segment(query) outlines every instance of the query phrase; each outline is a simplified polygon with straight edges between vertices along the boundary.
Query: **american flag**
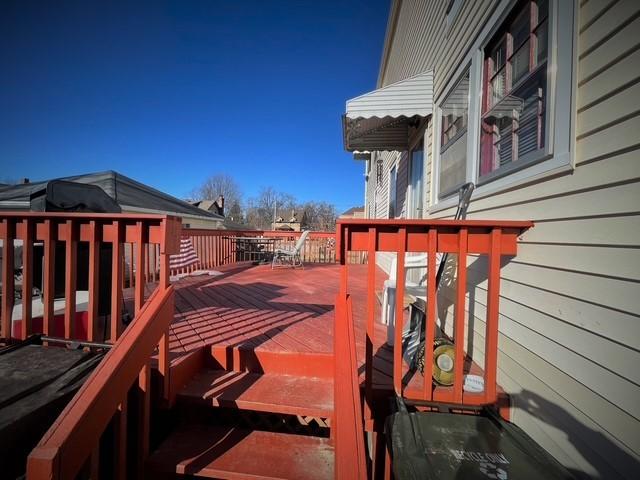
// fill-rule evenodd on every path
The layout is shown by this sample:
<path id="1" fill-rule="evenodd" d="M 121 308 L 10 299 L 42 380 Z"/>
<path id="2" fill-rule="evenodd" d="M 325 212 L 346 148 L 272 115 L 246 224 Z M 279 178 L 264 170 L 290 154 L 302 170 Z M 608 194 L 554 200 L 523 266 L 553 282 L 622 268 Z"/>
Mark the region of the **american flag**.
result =
<path id="1" fill-rule="evenodd" d="M 198 263 L 198 257 L 193 245 L 191 238 L 181 238 L 180 249 L 180 253 L 175 255 L 170 255 L 170 270 L 185 268 Z"/>

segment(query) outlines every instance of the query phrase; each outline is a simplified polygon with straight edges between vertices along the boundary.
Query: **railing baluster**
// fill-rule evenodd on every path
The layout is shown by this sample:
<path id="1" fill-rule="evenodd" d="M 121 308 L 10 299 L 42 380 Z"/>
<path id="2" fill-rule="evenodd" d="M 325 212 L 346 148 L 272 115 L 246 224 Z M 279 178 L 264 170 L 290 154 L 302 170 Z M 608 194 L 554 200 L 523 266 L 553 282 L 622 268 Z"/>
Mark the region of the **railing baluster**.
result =
<path id="1" fill-rule="evenodd" d="M 112 343 L 115 343 L 120 336 L 122 324 L 122 297 L 123 275 L 123 257 L 122 228 L 121 222 L 116 220 L 113 223 L 114 234 L 112 250 L 112 276 L 111 309 L 111 334 L 110 338 Z"/>
<path id="2" fill-rule="evenodd" d="M 127 243 L 130 254 L 128 268 L 129 278 L 129 282 L 128 287 L 130 288 L 135 286 L 135 277 L 134 270 L 135 260 L 134 243 Z M 126 255 L 125 258 L 126 260 Z"/>
<path id="3" fill-rule="evenodd" d="M 145 463 L 149 454 L 150 417 L 151 398 L 150 385 L 151 368 L 148 361 L 141 370 L 138 379 L 139 406 L 138 425 L 138 448 L 137 465 L 139 478 L 144 478 L 144 473 Z"/>
<path id="4" fill-rule="evenodd" d="M 34 224 L 32 220 L 27 218 L 23 220 L 22 225 L 23 237 L 22 266 L 22 318 L 21 326 L 22 328 L 21 337 L 24 341 L 32 332 L 32 304 L 33 282 L 33 246 Z"/>
<path id="5" fill-rule="evenodd" d="M 215 266 L 215 237 L 212 235 L 208 235 L 207 238 L 207 251 L 208 259 L 207 268 L 211 269 L 216 267 Z"/>
<path id="6" fill-rule="evenodd" d="M 397 252 L 396 292 L 395 305 L 395 319 L 394 360 L 393 371 L 394 389 L 397 395 L 402 395 L 402 369 L 403 365 L 402 344 L 402 338 L 404 319 L 404 314 L 405 268 L 405 258 L 407 243 L 407 229 L 404 227 L 398 229 L 397 238 L 398 247 Z"/>
<path id="7" fill-rule="evenodd" d="M 54 306 L 55 284 L 55 264 L 56 224 L 47 218 L 44 223 L 44 254 L 43 277 L 43 333 L 46 335 L 54 335 Z"/>
<path id="8" fill-rule="evenodd" d="M 485 400 L 491 403 L 497 400 L 496 386 L 497 378 L 497 359 L 500 283 L 501 229 L 497 228 L 493 228 L 491 232 L 491 239 L 489 261 L 486 328 L 485 333 Z"/>
<path id="9" fill-rule="evenodd" d="M 145 266 L 145 250 L 146 236 L 143 222 L 139 221 L 136 223 L 135 262 L 135 271 L 134 302 L 134 307 L 135 315 L 137 316 L 144 303 L 145 279 L 144 264 Z"/>
<path id="10" fill-rule="evenodd" d="M 466 309 L 467 249 L 468 232 L 466 228 L 461 228 L 458 234 L 458 257 L 456 303 L 454 311 L 454 340 L 455 350 L 454 373 L 454 401 L 457 403 L 462 403 L 463 397 L 463 376 L 465 359 L 464 344 Z M 470 336 L 474 332 L 469 332 Z"/>
<path id="11" fill-rule="evenodd" d="M 436 296 L 437 292 L 436 275 L 437 229 L 431 227 L 428 232 L 427 296 L 426 308 L 425 337 L 425 348 L 424 369 L 423 376 L 424 380 L 423 391 L 423 399 L 432 401 L 433 395 L 432 379 L 433 375 L 433 353 L 435 337 L 436 315 Z"/>
<path id="12" fill-rule="evenodd" d="M 89 246 L 88 292 L 89 296 L 88 309 L 88 327 L 87 336 L 89 341 L 95 341 L 97 332 L 98 324 L 99 284 L 100 247 L 99 238 L 99 227 L 95 221 L 90 221 L 89 228 L 90 233 Z"/>
<path id="13" fill-rule="evenodd" d="M 369 264 L 367 270 L 367 332 L 365 358 L 365 363 L 366 367 L 365 372 L 365 421 L 372 419 L 371 411 L 373 406 L 373 394 L 372 390 L 373 374 L 373 350 L 375 343 L 374 333 L 375 329 L 375 306 L 376 302 L 375 291 L 375 279 L 376 265 L 375 261 L 376 241 L 376 229 L 373 227 L 368 230 L 368 252 L 372 260 Z"/>
<path id="14" fill-rule="evenodd" d="M 14 277 L 14 249 L 15 225 L 12 219 L 7 218 L 3 220 L 3 234 L 2 281 L 2 336 L 9 340 L 12 336 L 12 319 L 14 299 L 14 290 L 15 286 Z"/>
<path id="15" fill-rule="evenodd" d="M 70 339 L 75 338 L 76 332 L 76 280 L 77 258 L 77 224 L 72 220 L 67 220 L 65 227 L 66 234 L 65 241 L 65 307 L 64 322 L 65 338 Z"/>
<path id="16" fill-rule="evenodd" d="M 115 444 L 114 449 L 116 458 L 114 463 L 115 473 L 115 478 L 121 480 L 125 480 L 127 476 L 127 437 L 128 403 L 126 395 L 118 408 L 116 417 L 114 438 Z"/>
<path id="17" fill-rule="evenodd" d="M 91 455 L 90 460 L 90 480 L 99 480 L 100 476 L 100 440 L 98 440 L 98 445 L 94 449 Z"/>

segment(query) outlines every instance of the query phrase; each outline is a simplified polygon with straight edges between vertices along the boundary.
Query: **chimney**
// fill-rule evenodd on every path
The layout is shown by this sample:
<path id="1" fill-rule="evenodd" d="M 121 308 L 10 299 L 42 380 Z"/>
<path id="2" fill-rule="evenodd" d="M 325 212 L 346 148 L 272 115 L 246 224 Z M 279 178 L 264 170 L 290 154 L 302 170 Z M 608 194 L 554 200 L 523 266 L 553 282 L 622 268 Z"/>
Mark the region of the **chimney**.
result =
<path id="1" fill-rule="evenodd" d="M 221 195 L 220 194 L 215 203 L 217 211 L 218 214 L 224 216 L 224 197 Z"/>

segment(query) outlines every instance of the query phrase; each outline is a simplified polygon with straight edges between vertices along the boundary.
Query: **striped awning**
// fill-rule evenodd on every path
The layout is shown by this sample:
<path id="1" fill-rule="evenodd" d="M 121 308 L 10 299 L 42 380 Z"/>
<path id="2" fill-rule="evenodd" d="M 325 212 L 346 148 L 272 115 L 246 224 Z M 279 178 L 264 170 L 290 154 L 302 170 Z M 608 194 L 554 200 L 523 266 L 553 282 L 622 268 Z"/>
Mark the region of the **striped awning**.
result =
<path id="1" fill-rule="evenodd" d="M 433 114 L 433 73 L 431 70 L 346 101 L 346 112 L 343 116 L 343 136 L 344 146 L 347 151 L 357 151 L 408 150 L 409 127 L 416 124 L 423 118 Z"/>

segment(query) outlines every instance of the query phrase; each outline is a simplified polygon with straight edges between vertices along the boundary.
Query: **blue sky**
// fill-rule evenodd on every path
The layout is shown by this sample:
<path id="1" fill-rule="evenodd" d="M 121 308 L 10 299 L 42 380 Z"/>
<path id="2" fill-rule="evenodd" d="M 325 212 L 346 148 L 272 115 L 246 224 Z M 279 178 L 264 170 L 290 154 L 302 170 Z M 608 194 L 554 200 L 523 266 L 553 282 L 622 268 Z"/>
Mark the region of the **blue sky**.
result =
<path id="1" fill-rule="evenodd" d="M 206 176 L 220 172 L 235 176 L 246 197 L 255 195 L 261 186 L 271 186 L 305 200 L 333 201 L 340 210 L 363 203 L 363 166 L 342 149 L 340 117 L 347 99 L 375 88 L 389 5 L 389 0 L 327 1 L 121 1 L 31 2 L 4 0 L 0 8 L 0 180 L 27 177 L 34 180 L 112 169 L 182 198 Z"/>

